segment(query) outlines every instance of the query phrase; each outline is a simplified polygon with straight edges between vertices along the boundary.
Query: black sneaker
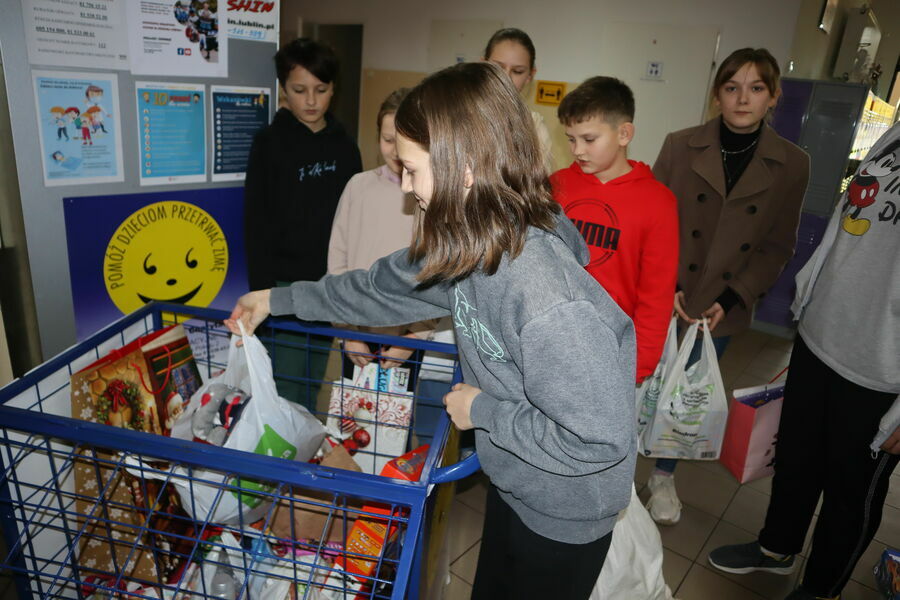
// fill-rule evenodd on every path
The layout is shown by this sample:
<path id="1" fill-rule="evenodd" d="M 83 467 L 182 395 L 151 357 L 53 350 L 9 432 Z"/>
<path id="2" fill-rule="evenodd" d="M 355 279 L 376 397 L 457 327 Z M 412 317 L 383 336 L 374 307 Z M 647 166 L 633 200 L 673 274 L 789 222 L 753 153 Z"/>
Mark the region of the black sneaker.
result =
<path id="1" fill-rule="evenodd" d="M 757 571 L 767 572 L 782 575 L 793 573 L 795 560 L 793 555 L 788 556 L 781 560 L 773 558 L 763 553 L 758 542 L 752 542 L 746 544 L 732 545 L 720 547 L 710 552 L 708 560 L 711 565 L 724 572 L 735 574 L 745 574 Z"/>

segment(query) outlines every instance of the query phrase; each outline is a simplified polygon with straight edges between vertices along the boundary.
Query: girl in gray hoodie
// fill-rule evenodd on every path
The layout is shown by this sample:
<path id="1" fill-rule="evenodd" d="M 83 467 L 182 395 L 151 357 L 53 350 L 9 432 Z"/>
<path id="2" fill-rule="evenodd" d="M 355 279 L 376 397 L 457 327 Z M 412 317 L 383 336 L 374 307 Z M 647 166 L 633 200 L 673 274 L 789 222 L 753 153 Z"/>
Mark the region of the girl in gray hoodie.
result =
<path id="1" fill-rule="evenodd" d="M 484 472 L 491 479 L 481 549 L 472 598 L 588 598 L 605 559 L 617 513 L 628 504 L 635 461 L 634 405 L 635 337 L 632 322 L 583 267 L 590 255 L 579 233 L 553 202 L 531 117 L 503 70 L 489 63 L 458 64 L 428 77 L 405 98 L 396 115 L 398 153 L 403 165 L 402 190 L 412 193 L 422 211 L 412 245 L 378 261 L 368 271 L 358 270 L 284 288 L 253 292 L 240 298 L 227 325 L 235 332 L 239 318 L 250 332 L 270 314 L 294 314 L 302 318 L 382 327 L 452 315 L 465 383 L 457 384 L 443 401 L 458 429 L 475 429 L 476 446 Z"/>

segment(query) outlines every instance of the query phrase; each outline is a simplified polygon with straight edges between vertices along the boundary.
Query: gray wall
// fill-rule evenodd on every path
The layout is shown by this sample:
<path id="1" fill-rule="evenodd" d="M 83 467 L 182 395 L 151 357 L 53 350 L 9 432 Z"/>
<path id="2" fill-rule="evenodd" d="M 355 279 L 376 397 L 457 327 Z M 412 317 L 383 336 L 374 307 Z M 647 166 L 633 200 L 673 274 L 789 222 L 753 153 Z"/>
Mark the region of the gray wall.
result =
<path id="1" fill-rule="evenodd" d="M 41 362 L 37 322 L 28 263 L 26 238 L 19 191 L 18 177 L 12 139 L 9 103 L 3 77 L 0 71 L 0 172 L 0 234 L 3 246 L 0 250 L 0 307 L 3 313 L 5 333 L 0 339 L 0 362 L 6 353 L 14 377 L 20 376 Z"/>
<path id="2" fill-rule="evenodd" d="M 127 71 L 118 71 L 120 121 L 125 182 L 120 183 L 68 186 L 46 188 L 43 184 L 31 68 L 85 71 L 90 69 L 67 69 L 50 65 L 30 65 L 28 61 L 20 0 L 1 0 L 2 18 L 0 22 L 0 44 L 9 102 L 18 179 L 42 354 L 44 361 L 73 344 L 76 339 L 69 273 L 62 198 L 67 197 L 232 187 L 240 183 L 208 183 L 174 186 L 154 186 L 141 188 L 138 183 L 137 158 L 137 131 L 134 89 L 135 78 Z M 141 76 L 139 80 L 180 82 L 268 87 L 273 90 L 272 105 L 277 99 L 274 67 L 272 58 L 277 49 L 275 44 L 229 39 L 229 78 L 200 78 Z M 211 131 L 211 120 L 207 114 L 207 132 Z M 12 280 L 3 272 L 2 281 Z"/>

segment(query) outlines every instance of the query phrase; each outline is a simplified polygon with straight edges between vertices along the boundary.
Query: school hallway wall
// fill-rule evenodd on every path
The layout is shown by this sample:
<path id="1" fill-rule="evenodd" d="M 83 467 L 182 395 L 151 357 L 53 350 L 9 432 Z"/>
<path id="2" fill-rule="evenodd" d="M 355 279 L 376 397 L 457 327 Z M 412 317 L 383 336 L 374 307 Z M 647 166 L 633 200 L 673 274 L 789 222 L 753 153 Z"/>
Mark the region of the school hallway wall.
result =
<path id="1" fill-rule="evenodd" d="M 361 89 L 359 142 L 366 169 L 379 164 L 373 124 L 378 105 L 389 90 L 416 82 L 434 68 L 432 41 L 436 22 L 457 22 L 461 33 L 478 30 L 478 24 L 490 23 L 521 28 L 531 36 L 536 46 L 536 79 L 566 82 L 569 90 L 588 77 L 599 74 L 612 74 L 615 65 L 624 64 L 641 46 L 607 43 L 624 26 L 646 30 L 652 26 L 670 30 L 680 28 L 689 36 L 691 31 L 716 31 L 720 36 L 717 47 L 709 52 L 709 63 L 696 66 L 704 73 L 710 73 L 712 59 L 720 60 L 739 47 L 767 47 L 783 65 L 789 58 L 801 0 L 762 0 L 752 3 L 712 0 L 685 0 L 675 3 L 664 0 L 643 0 L 627 3 L 610 0 L 575 0 L 561 4 L 524 0 L 512 6 L 498 0 L 464 0 L 454 3 L 424 3 L 405 0 L 390 3 L 367 0 L 335 0 L 328 3 L 300 0 L 282 5 L 282 23 L 291 24 L 306 21 L 331 24 L 363 24 L 363 80 Z M 705 84 L 690 102 L 695 105 L 677 108 L 689 117 L 660 115 L 641 124 L 641 93 L 638 99 L 638 127 L 640 140 L 635 147 L 634 157 L 652 163 L 667 132 L 701 123 L 706 93 Z M 543 115 L 553 142 L 555 167 L 563 167 L 571 162 L 562 129 L 557 123 L 555 107 L 535 107 L 533 83 L 523 94 L 529 107 Z M 477 55 L 488 39 L 470 40 Z M 641 75 L 633 72 L 631 77 L 618 73 L 633 84 Z M 668 81 L 670 91 L 679 82 Z"/>

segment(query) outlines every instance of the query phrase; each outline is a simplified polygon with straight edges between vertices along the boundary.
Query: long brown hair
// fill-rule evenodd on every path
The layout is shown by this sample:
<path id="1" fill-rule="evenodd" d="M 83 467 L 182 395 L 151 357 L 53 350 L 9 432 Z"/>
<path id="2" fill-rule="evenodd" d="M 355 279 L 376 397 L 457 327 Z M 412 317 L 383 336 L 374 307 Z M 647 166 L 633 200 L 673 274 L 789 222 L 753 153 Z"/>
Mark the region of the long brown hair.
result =
<path id="1" fill-rule="evenodd" d="M 417 277 L 423 286 L 466 278 L 478 269 L 489 275 L 496 273 L 505 252 L 512 260 L 522 252 L 529 226 L 552 231 L 559 208 L 553 200 L 532 118 L 509 79 L 501 69 L 491 62 L 456 64 L 430 76 L 412 90 L 397 110 L 395 124 L 399 134 L 418 144 L 429 153 L 433 177 L 433 193 L 423 217 L 419 219 L 409 254 L 411 261 L 423 259 L 423 267 Z M 467 194 L 464 186 L 467 166 L 472 171 L 473 183 Z"/>

